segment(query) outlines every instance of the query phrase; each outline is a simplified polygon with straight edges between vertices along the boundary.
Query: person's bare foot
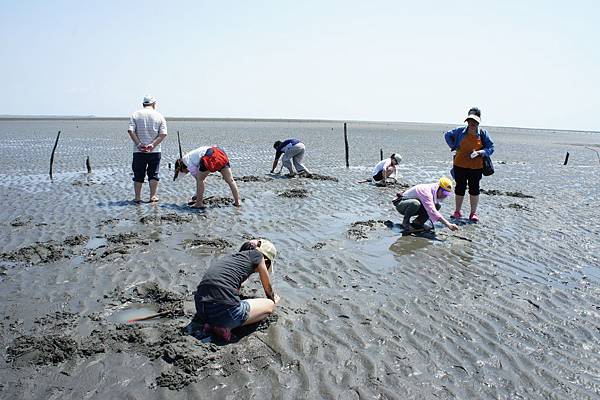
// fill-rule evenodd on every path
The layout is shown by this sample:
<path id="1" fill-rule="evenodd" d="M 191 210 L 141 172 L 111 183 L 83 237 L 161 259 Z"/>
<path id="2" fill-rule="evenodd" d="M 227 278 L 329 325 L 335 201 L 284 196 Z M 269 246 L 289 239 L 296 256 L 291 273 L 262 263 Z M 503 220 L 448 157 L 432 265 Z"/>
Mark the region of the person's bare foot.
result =
<path id="1" fill-rule="evenodd" d="M 204 209 L 207 207 L 202 203 L 196 203 L 192 205 L 191 204 L 191 208 L 196 209 Z"/>
<path id="2" fill-rule="evenodd" d="M 149 202 L 151 203 L 158 202 L 159 200 L 158 196 L 154 196 L 150 198 Z"/>
<path id="3" fill-rule="evenodd" d="M 133 203 L 137 205 L 137 204 L 141 204 L 142 202 L 142 200 L 140 199 L 135 199 L 134 198 Z"/>
<path id="4" fill-rule="evenodd" d="M 234 203 L 233 205 L 236 207 L 241 207 L 241 204 L 239 203 Z"/>

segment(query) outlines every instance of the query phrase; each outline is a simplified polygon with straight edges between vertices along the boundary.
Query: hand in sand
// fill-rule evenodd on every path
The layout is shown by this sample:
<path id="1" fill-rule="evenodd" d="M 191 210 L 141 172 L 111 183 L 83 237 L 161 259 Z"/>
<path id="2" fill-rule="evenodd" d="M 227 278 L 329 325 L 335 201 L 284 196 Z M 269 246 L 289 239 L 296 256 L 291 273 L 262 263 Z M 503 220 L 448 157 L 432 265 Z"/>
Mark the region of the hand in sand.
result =
<path id="1" fill-rule="evenodd" d="M 448 225 L 448 228 L 452 231 L 457 231 L 459 229 L 457 225 L 452 223 Z"/>
<path id="2" fill-rule="evenodd" d="M 275 293 L 274 296 L 274 302 L 275 304 L 279 303 L 279 302 L 281 299 L 279 295 Z"/>

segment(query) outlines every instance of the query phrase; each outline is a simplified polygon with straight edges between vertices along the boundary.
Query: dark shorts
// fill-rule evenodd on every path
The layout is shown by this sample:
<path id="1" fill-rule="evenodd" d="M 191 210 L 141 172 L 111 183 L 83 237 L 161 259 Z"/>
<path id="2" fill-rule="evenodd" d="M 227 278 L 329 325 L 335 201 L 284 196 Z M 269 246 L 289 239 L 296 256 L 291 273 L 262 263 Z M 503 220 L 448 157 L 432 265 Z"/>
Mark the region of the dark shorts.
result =
<path id="1" fill-rule="evenodd" d="M 384 170 L 380 171 L 375 175 L 373 176 L 373 180 L 377 182 L 383 180 L 383 171 Z"/>
<path id="2" fill-rule="evenodd" d="M 243 325 L 249 317 L 250 309 L 250 305 L 247 301 L 243 300 L 237 305 L 228 305 L 216 303 L 208 303 L 200 302 L 196 299 L 195 303 L 196 307 L 196 317 L 209 324 L 215 326 L 227 328 L 234 328 Z"/>
<path id="3" fill-rule="evenodd" d="M 454 178 L 456 182 L 455 194 L 460 196 L 464 196 L 468 185 L 468 191 L 470 195 L 476 196 L 480 194 L 480 186 L 479 184 L 482 177 L 483 169 L 471 169 L 455 166 L 453 167 L 454 173 Z"/>
<path id="4" fill-rule="evenodd" d="M 199 171 L 202 172 L 206 171 L 208 170 L 205 165 L 203 160 L 201 156 L 199 166 Z M 212 149 L 208 149 L 205 155 L 206 155 L 210 156 L 212 153 Z M 228 161 L 227 163 L 221 170 L 226 168 L 230 168 L 230 164 Z M 224 150 L 222 148 L 218 147 L 221 150 L 226 154 Z"/>
<path id="5" fill-rule="evenodd" d="M 136 182 L 143 183 L 147 174 L 148 180 L 154 180 L 159 181 L 159 171 L 161 156 L 161 152 L 153 153 L 147 153 L 137 152 L 133 154 L 132 169 L 134 174 L 133 181 Z"/>

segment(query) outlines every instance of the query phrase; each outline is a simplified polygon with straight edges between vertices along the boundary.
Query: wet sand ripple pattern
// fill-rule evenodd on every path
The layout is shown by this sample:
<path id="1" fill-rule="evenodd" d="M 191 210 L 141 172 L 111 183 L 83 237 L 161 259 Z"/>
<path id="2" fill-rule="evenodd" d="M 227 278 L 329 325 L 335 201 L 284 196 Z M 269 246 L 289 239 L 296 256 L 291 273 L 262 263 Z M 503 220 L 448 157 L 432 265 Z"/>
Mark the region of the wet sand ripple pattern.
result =
<path id="1" fill-rule="evenodd" d="M 164 143 L 159 203 L 135 205 L 131 202 L 130 149 L 124 121 L 2 121 L 0 127 L 6 138 L 0 147 L 3 170 L 0 197 L 3 203 L 0 273 L 1 346 L 6 351 L 0 362 L 0 398 L 241 398 L 349 398 L 377 398 L 592 399 L 600 397 L 600 227 L 596 215 L 600 205 L 597 159 L 585 146 L 598 144 L 598 134 L 490 129 L 497 147 L 495 175 L 482 181 L 480 224 L 463 223 L 457 237 L 439 227 L 436 239 L 401 237 L 381 222 L 401 220 L 390 202 L 399 188 L 360 183 L 379 159 L 379 150 L 403 153 L 400 182 L 411 184 L 433 180 L 449 171 L 450 157 L 441 135 L 450 125 L 349 123 L 350 169 L 344 167 L 342 124 L 300 123 L 173 121 L 169 129 L 181 132 L 184 151 L 201 144 L 222 144 L 227 151 L 244 201 L 241 208 L 233 208 L 228 186 L 216 173 L 207 178 L 207 209 L 191 211 L 185 203 L 194 192 L 194 180 L 185 176 L 172 183 L 167 163 L 178 155 L 176 139 Z M 189 323 L 194 312 L 193 292 L 210 262 L 252 237 L 268 237 L 279 247 L 274 286 L 284 299 L 273 319 L 229 346 L 200 342 Z M 334 181 L 268 175 L 273 155 L 271 144 L 285 132 L 292 132 L 307 144 L 306 166 L 315 174 L 336 177 Z M 131 325 L 114 323 L 113 315 L 136 304 L 175 312 L 164 318 Z M 46 175 L 49 154 L 57 130 L 63 131 L 55 160 L 54 184 Z M 254 280 L 243 290 L 251 296 L 262 295 L 260 284 Z M 31 151 L 26 169 L 17 150 L 26 147 Z M 85 156 L 90 154 L 94 173 L 85 175 Z M 570 165 L 562 167 L 565 147 L 572 153 Z M 452 204 L 445 204 L 441 212 L 451 214 Z M 534 159 L 526 149 L 540 149 Z M 281 193 L 307 194 L 285 197 Z"/>

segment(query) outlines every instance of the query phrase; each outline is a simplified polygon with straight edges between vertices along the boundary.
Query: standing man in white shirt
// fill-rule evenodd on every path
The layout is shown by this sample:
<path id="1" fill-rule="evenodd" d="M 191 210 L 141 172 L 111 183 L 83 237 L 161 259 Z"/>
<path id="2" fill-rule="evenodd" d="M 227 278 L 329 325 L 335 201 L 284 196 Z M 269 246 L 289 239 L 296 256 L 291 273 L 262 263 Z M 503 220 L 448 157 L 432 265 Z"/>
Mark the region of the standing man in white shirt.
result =
<path id="1" fill-rule="evenodd" d="M 150 188 L 150 197 L 149 202 L 158 202 L 157 191 L 159 180 L 159 171 L 161 155 L 161 148 L 160 144 L 167 135 L 167 127 L 165 118 L 156 110 L 156 98 L 148 95 L 143 98 L 143 108 L 135 112 L 131 115 L 128 129 L 128 133 L 133 142 L 133 158 L 132 165 L 135 196 L 134 202 L 137 204 L 141 203 L 141 192 L 145 177 L 147 176 Z"/>

